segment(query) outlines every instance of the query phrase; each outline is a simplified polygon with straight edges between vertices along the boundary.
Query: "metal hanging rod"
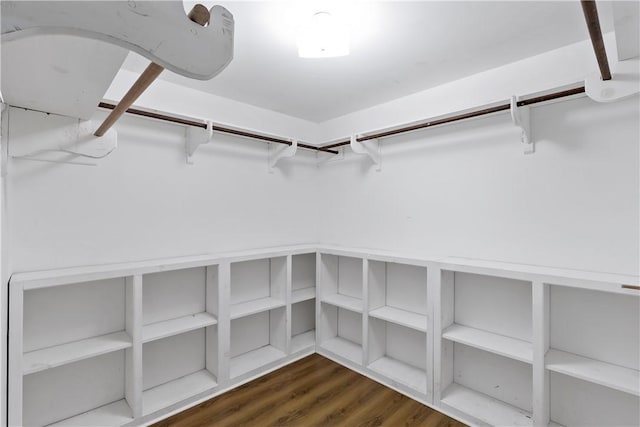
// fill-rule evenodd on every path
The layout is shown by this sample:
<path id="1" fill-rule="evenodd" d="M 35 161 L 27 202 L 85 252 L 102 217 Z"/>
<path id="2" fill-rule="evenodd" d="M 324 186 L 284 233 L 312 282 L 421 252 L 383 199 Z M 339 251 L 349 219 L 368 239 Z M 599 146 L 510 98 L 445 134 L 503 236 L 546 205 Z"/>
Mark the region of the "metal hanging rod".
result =
<path id="1" fill-rule="evenodd" d="M 482 116 L 511 109 L 510 103 L 506 103 L 497 106 L 481 109 L 457 115 L 429 121 L 386 131 L 382 131 L 355 139 L 360 142 L 401 134 L 440 125 Z M 524 106 L 543 102 L 580 94 L 585 92 L 584 86 L 576 88 L 565 90 L 544 95 L 524 100 L 518 101 L 516 106 Z M 348 145 L 350 144 L 350 140 L 345 140 L 320 147 L 323 151 Z"/>
<path id="2" fill-rule="evenodd" d="M 582 7 L 592 44 L 600 70 L 602 80 L 606 81 L 612 79 L 601 29 L 595 0 L 581 0 Z"/>
<path id="3" fill-rule="evenodd" d="M 133 108 L 128 108 L 125 113 L 146 117 L 178 124 L 206 129 L 206 123 L 182 118 Z M 223 133 L 255 139 L 267 142 L 289 145 L 293 143 L 289 140 L 230 128 L 217 125 L 213 125 L 213 131 Z M 334 154 L 338 154 L 337 150 L 328 150 L 308 144 L 298 143 L 298 147 L 310 150 L 327 152 Z M 115 104 L 100 102 L 98 107 L 113 110 L 117 107 Z"/>

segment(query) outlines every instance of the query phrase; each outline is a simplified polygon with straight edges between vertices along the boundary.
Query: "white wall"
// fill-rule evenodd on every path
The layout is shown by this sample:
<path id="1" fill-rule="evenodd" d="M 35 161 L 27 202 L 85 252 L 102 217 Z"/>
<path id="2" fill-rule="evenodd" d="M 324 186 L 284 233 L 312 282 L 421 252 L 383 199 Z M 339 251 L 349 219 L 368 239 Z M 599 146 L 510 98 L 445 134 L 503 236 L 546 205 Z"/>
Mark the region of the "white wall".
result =
<path id="1" fill-rule="evenodd" d="M 447 255 L 631 274 L 638 274 L 639 244 L 639 143 L 640 139 L 638 96 L 611 104 L 599 104 L 584 98 L 531 108 L 532 135 L 536 143 L 536 154 L 524 156 L 517 129 L 512 126 L 507 113 L 387 139 L 382 142 L 382 172 L 376 172 L 367 159 L 348 153 L 344 159 L 323 166 L 318 194 L 327 208 L 322 218 L 321 242 L 341 245 L 381 249 L 415 254 Z"/>
<path id="2" fill-rule="evenodd" d="M 319 239 L 315 225 L 318 213 L 318 202 L 313 190 L 317 177 L 314 154 L 301 153 L 294 161 L 285 159 L 272 175 L 267 170 L 267 144 L 216 134 L 216 141 L 197 150 L 194 165 L 186 165 L 184 153 L 184 127 L 125 115 L 118 123 L 118 148 L 96 167 L 46 163 L 17 159 L 10 159 L 7 194 L 8 234 L 10 249 L 10 267 L 13 272 L 81 265 L 127 261 L 290 244 L 315 242 Z M 26 144 L 35 140 L 51 138 L 58 127 L 74 121 L 68 118 L 11 108 L 9 122 L 9 144 Z M 107 113 L 100 111 L 94 117 L 100 121 Z"/>

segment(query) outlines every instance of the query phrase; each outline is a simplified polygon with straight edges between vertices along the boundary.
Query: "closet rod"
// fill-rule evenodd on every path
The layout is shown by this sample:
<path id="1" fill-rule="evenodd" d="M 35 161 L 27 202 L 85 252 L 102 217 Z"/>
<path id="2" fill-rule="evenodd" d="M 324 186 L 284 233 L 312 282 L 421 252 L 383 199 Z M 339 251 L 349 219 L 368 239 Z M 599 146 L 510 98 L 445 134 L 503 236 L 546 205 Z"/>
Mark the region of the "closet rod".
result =
<path id="1" fill-rule="evenodd" d="M 497 106 L 486 108 L 465 113 L 408 126 L 363 136 L 356 139 L 359 142 L 397 135 L 439 125 L 450 123 L 508 110 L 512 107 L 508 102 Z M 565 90 L 544 95 L 524 100 L 518 101 L 516 106 L 524 106 L 543 102 L 580 94 L 585 92 L 584 86 L 576 88 Z M 346 140 L 319 147 L 324 151 L 335 148 L 348 145 L 350 144 L 350 140 Z"/>
<path id="2" fill-rule="evenodd" d="M 206 129 L 206 123 L 147 111 L 133 108 L 128 108 L 125 113 L 146 117 L 178 124 Z M 289 140 L 283 139 L 255 133 L 225 127 L 217 125 L 212 125 L 213 131 L 223 133 L 255 139 L 268 142 L 289 145 L 293 143 Z M 321 151 L 336 154 L 339 152 L 335 150 L 329 150 L 303 143 L 298 143 L 298 147 L 315 151 Z M 98 107 L 112 110 L 116 108 L 115 104 L 100 102 Z"/>
<path id="3" fill-rule="evenodd" d="M 592 44 L 600 70 L 602 80 L 611 80 L 612 76 L 610 70 L 600 24 L 595 0 L 581 0 L 582 7 Z"/>

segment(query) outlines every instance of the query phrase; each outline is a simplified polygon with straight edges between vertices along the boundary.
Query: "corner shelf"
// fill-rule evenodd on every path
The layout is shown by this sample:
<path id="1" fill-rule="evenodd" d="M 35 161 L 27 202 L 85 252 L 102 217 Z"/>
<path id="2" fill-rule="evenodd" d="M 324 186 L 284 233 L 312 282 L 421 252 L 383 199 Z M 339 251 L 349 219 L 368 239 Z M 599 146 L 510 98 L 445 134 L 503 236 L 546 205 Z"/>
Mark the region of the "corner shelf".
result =
<path id="1" fill-rule="evenodd" d="M 455 383 L 453 383 L 443 392 L 441 400 L 444 404 L 465 414 L 467 414 L 479 420 L 492 425 L 503 426 L 533 426 L 531 413 L 520 409 L 506 403 L 470 389 Z"/>
<path id="2" fill-rule="evenodd" d="M 443 330 L 442 337 L 450 341 L 463 344 L 486 351 L 523 362 L 531 364 L 533 359 L 533 352 L 531 343 L 521 340 L 457 324 L 454 324 Z"/>
<path id="3" fill-rule="evenodd" d="M 384 356 L 368 365 L 369 369 L 402 384 L 423 394 L 426 393 L 427 387 L 427 378 L 425 370 L 420 369 L 401 361 L 387 356 Z"/>
<path id="4" fill-rule="evenodd" d="M 132 343 L 131 337 L 126 332 L 122 331 L 114 333 L 82 340 L 24 353 L 23 358 L 23 374 L 27 375 L 97 356 L 131 347 Z"/>
<path id="5" fill-rule="evenodd" d="M 316 298 L 316 287 L 307 287 L 305 288 L 298 289 L 292 291 L 292 304 L 305 301 Z"/>
<path id="6" fill-rule="evenodd" d="M 261 367 L 277 361 L 285 357 L 286 355 L 283 351 L 278 349 L 272 345 L 265 345 L 265 346 L 246 352 L 231 358 L 230 365 L 230 377 L 235 378 L 250 372 Z"/>
<path id="7" fill-rule="evenodd" d="M 211 389 L 217 386 L 217 382 L 215 377 L 205 369 L 148 389 L 143 392 L 143 414 L 148 414 L 152 413 L 200 393 Z"/>
<path id="8" fill-rule="evenodd" d="M 68 426 L 75 426 L 79 427 L 92 426 L 117 426 L 126 424 L 132 421 L 133 417 L 131 409 L 124 398 L 117 401 L 67 419 L 48 425 L 57 427 Z"/>
<path id="9" fill-rule="evenodd" d="M 363 303 L 362 299 L 357 298 L 339 294 L 333 294 L 324 296 L 321 301 L 328 304 L 345 309 L 358 313 L 362 313 L 363 309 Z"/>
<path id="10" fill-rule="evenodd" d="M 384 306 L 370 311 L 369 316 L 375 318 L 387 321 L 419 331 L 423 332 L 427 332 L 427 316 L 388 306 Z"/>
<path id="11" fill-rule="evenodd" d="M 316 339 L 316 334 L 315 330 L 311 330 L 295 335 L 293 335 L 291 339 L 291 353 L 295 353 L 301 351 L 305 349 L 314 347 Z"/>
<path id="12" fill-rule="evenodd" d="M 210 313 L 204 312 L 183 316 L 178 318 L 166 320 L 146 325 L 142 329 L 142 339 L 145 343 L 198 329 L 203 328 L 217 324 L 217 318 Z"/>
<path id="13" fill-rule="evenodd" d="M 559 373 L 617 390 L 637 396 L 640 396 L 640 374 L 638 370 L 623 367 L 558 350 L 550 349 L 545 358 L 545 367 L 550 371 Z"/>

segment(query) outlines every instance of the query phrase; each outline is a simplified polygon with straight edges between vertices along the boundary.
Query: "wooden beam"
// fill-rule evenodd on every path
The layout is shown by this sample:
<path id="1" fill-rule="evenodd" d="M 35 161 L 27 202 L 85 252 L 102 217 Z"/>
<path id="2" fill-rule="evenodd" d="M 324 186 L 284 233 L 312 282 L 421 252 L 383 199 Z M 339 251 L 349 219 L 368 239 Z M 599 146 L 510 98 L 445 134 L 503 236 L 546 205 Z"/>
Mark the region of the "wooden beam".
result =
<path id="1" fill-rule="evenodd" d="M 603 38 L 595 0 L 581 0 L 581 4 L 596 57 L 600 70 L 602 80 L 611 80 L 612 76 L 610 70 Z"/>

